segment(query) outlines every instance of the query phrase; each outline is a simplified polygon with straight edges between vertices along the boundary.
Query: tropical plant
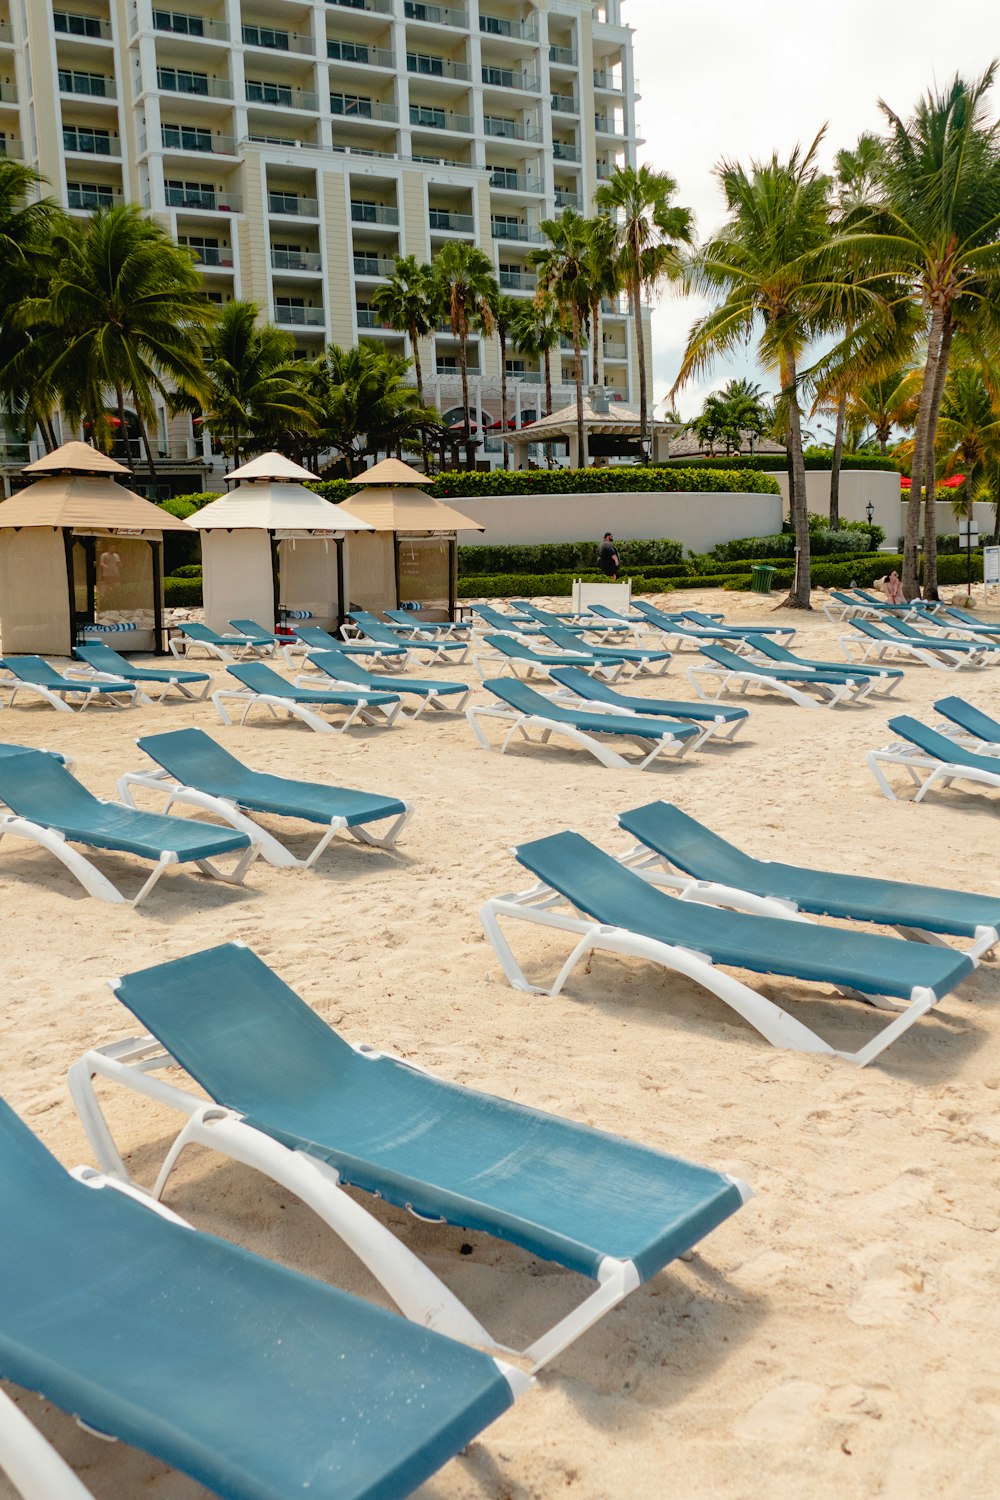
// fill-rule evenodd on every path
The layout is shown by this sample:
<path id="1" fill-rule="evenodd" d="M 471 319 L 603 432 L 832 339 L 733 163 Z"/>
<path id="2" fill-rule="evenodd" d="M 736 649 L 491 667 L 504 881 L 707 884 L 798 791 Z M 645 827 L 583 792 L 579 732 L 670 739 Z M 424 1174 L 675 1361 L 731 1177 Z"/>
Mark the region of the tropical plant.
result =
<path id="1" fill-rule="evenodd" d="M 499 343 L 501 391 L 501 433 L 505 436 L 507 432 L 507 351 L 512 332 L 517 324 L 523 304 L 520 300 L 498 289 L 489 308 L 495 332 Z M 508 468 L 508 451 L 506 443 L 502 441 L 502 468 Z"/>
<path id="2" fill-rule="evenodd" d="M 208 343 L 208 388 L 204 398 L 203 419 L 215 442 L 230 456 L 235 468 L 247 454 L 282 446 L 282 436 L 290 432 L 309 432 L 315 429 L 316 408 L 306 386 L 307 368 L 294 359 L 294 336 L 270 324 L 258 324 L 259 308 L 252 301 L 234 300 L 225 304 Z"/>
<path id="3" fill-rule="evenodd" d="M 911 491 L 904 543 L 903 588 L 908 599 L 917 593 L 917 553 L 921 493 L 926 492 L 927 515 L 924 526 L 924 586 L 929 598 L 937 595 L 936 527 L 934 520 L 934 462 L 937 426 L 956 331 L 975 330 L 995 338 L 1000 316 L 1000 122 L 985 120 L 985 100 L 998 66 L 994 61 L 979 78 L 970 81 L 957 76 L 946 89 L 926 94 L 906 121 L 880 100 L 889 127 L 881 173 L 882 195 L 879 216 L 860 238 L 861 247 L 879 267 L 898 278 L 903 295 L 917 301 L 928 316 L 926 356 L 915 433 Z"/>
<path id="4" fill-rule="evenodd" d="M 594 200 L 600 212 L 608 214 L 615 224 L 614 257 L 619 283 L 627 288 L 634 327 L 639 372 L 641 437 L 645 443 L 648 438 L 648 403 L 642 306 L 643 291 L 651 296 L 665 279 L 678 279 L 682 272 L 681 247 L 692 245 L 694 220 L 690 210 L 673 203 L 678 184 L 668 174 L 645 167 L 620 166 L 598 187 Z"/>
<path id="5" fill-rule="evenodd" d="M 981 365 L 952 367 L 945 384 L 937 427 L 937 453 L 947 475 L 962 473 L 964 485 L 953 501 L 953 511 L 959 519 L 971 519 L 973 501 L 981 492 L 996 505 L 994 485 L 1000 465 L 1000 407 L 996 401 L 997 372 L 991 370 L 986 376 Z M 1000 507 L 996 522 L 1000 525 Z"/>
<path id="6" fill-rule="evenodd" d="M 419 404 L 424 405 L 423 377 L 420 356 L 420 339 L 433 331 L 437 314 L 438 289 L 431 266 L 418 262 L 414 255 L 402 256 L 397 255 L 387 279 L 372 295 L 371 304 L 374 311 L 396 331 L 406 333 L 409 338 Z"/>
<path id="7" fill-rule="evenodd" d="M 822 131 L 806 152 L 796 147 L 788 160 L 752 161 L 749 168 L 725 161 L 716 169 L 729 212 L 721 229 L 689 260 L 688 285 L 717 303 L 691 330 L 674 392 L 696 372 L 707 369 L 716 356 L 738 350 L 756 336 L 761 368 L 778 374 L 781 389 L 775 419 L 787 434 L 790 463 L 791 513 L 800 558 L 796 582 L 786 602 L 795 607 L 810 608 L 810 556 L 800 391 L 800 358 L 811 339 L 842 327 L 846 311 L 851 311 L 861 295 L 828 254 L 830 242 L 829 179 L 820 173 L 816 160 Z"/>
<path id="8" fill-rule="evenodd" d="M 215 320 L 215 310 L 204 296 L 201 279 L 189 252 L 176 246 L 160 225 L 131 204 L 98 210 L 85 223 L 68 222 L 52 237 L 54 267 L 46 295 L 27 299 L 20 310 L 28 326 L 48 329 L 51 358 L 44 377 L 48 385 L 59 392 L 64 412 L 72 423 L 85 418 L 97 436 L 104 430 L 104 391 L 114 391 L 120 433 L 127 437 L 126 396 L 134 408 L 151 475 L 156 476 L 148 429 L 156 420 L 156 397 L 169 407 L 176 392 L 195 400 L 207 394 L 208 382 L 202 351 L 206 332 Z"/>
<path id="9" fill-rule="evenodd" d="M 616 253 L 617 228 L 614 219 L 608 213 L 601 213 L 587 221 L 587 249 L 585 257 L 589 290 L 586 332 L 592 348 L 592 382 L 597 387 L 604 386 L 603 359 L 603 338 L 601 324 L 601 307 L 603 299 L 612 300 L 618 296 L 622 285 Z"/>
<path id="10" fill-rule="evenodd" d="M 499 291 L 491 262 L 481 249 L 461 241 L 451 241 L 444 246 L 433 263 L 433 271 L 440 298 L 440 304 L 450 323 L 452 332 L 459 342 L 459 355 L 465 435 L 470 431 L 468 380 L 468 340 L 471 329 L 476 326 L 489 336 L 492 332 L 492 315 L 490 308 Z"/>
<path id="11" fill-rule="evenodd" d="M 531 300 L 522 302 L 511 329 L 511 342 L 518 353 L 541 361 L 543 370 L 545 415 L 550 415 L 552 408 L 551 353 L 559 345 L 561 333 L 559 314 L 553 298 L 545 293 Z"/>
<path id="12" fill-rule="evenodd" d="M 575 210 L 567 207 L 557 219 L 542 220 L 541 229 L 548 243 L 530 252 L 529 259 L 537 274 L 537 298 L 552 297 L 560 313 L 570 323 L 574 358 L 574 378 L 576 393 L 577 467 L 587 467 L 587 455 L 583 403 L 582 348 L 584 322 L 590 303 L 590 288 L 588 258 L 589 242 L 587 221 Z"/>
<path id="13" fill-rule="evenodd" d="M 727 454 L 741 452 L 744 437 L 759 438 L 773 426 L 774 413 L 765 393 L 759 385 L 744 378 L 731 380 L 718 392 L 710 394 L 706 399 L 701 414 L 686 425 L 709 450 L 709 455 L 714 456 L 716 441 L 723 440 Z"/>
<path id="14" fill-rule="evenodd" d="M 332 449 L 340 455 L 350 475 L 359 471 L 366 457 L 420 441 L 424 424 L 432 422 L 437 414 L 422 407 L 415 387 L 408 381 L 409 361 L 368 342 L 348 349 L 332 344 L 312 367 L 310 385 L 317 412 L 318 446 Z"/>
<path id="15" fill-rule="evenodd" d="M 917 420 L 921 379 L 921 371 L 911 368 L 898 368 L 853 386 L 848 397 L 846 409 L 847 426 L 857 433 L 851 451 L 857 451 L 865 432 L 870 429 L 882 455 L 887 454 L 890 437 L 895 429 L 910 431 Z"/>
<path id="16" fill-rule="evenodd" d="M 59 394 L 45 377 L 52 360 L 40 328 L 26 329 L 20 311 L 25 300 L 43 297 L 51 267 L 52 234 L 66 222 L 54 200 L 35 197 L 45 179 L 23 164 L 0 156 L 0 392 L 11 415 L 16 415 L 27 433 L 40 426 L 49 448 L 57 446 L 52 422 Z"/>

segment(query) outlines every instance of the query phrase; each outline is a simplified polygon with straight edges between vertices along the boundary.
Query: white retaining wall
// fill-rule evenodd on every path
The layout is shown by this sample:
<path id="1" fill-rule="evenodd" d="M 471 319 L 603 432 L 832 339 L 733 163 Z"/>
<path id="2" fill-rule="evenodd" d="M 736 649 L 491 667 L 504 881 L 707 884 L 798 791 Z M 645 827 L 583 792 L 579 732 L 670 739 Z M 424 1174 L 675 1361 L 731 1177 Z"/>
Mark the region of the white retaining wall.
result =
<path id="1" fill-rule="evenodd" d="M 899 476 L 895 472 L 846 470 L 841 473 L 840 510 L 842 519 L 862 521 L 867 519 L 866 507 L 870 499 L 874 509 L 873 522 L 884 530 L 886 543 L 895 544 L 905 531 L 908 502 L 901 498 Z M 827 515 L 829 511 L 830 471 L 807 471 L 807 502 L 810 513 Z M 958 524 L 949 501 L 941 501 L 936 504 L 937 534 L 951 534 L 957 532 Z M 982 540 L 992 537 L 994 522 L 993 506 L 987 503 L 975 502 L 974 509 Z M 788 509 L 788 478 L 786 473 L 775 473 L 781 487 L 785 514 Z"/>
<path id="2" fill-rule="evenodd" d="M 781 530 L 784 504 L 780 494 L 635 492 L 609 492 L 592 494 L 526 495 L 455 499 L 456 508 L 485 527 L 485 533 L 459 532 L 461 546 L 521 544 L 599 540 L 607 530 L 620 540 L 672 538 L 682 543 L 687 551 L 706 552 L 719 543 L 740 537 L 775 534 Z"/>

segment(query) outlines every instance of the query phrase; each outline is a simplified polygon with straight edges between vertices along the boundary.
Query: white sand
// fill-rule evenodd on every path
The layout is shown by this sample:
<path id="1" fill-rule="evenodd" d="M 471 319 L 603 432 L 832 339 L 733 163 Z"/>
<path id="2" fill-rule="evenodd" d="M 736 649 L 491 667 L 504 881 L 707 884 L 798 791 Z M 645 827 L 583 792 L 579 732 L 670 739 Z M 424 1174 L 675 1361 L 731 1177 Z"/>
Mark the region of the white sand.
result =
<path id="1" fill-rule="evenodd" d="M 745 1176 L 759 1195 L 692 1256 L 654 1279 L 556 1361 L 518 1405 L 420 1493 L 436 1500 L 529 1500 L 563 1494 L 601 1500 L 644 1495 L 693 1500 L 994 1497 L 1000 1465 L 1000 1271 L 997 1264 L 1000 984 L 990 962 L 870 1069 L 774 1051 L 710 995 L 644 964 L 601 956 L 556 999 L 529 997 L 506 986 L 476 917 L 484 897 L 528 884 L 508 852 L 514 842 L 571 826 L 613 851 L 625 846 L 612 814 L 658 796 L 672 799 L 754 854 L 864 873 L 922 876 L 956 888 L 998 890 L 998 801 L 954 790 L 918 807 L 883 800 L 864 764 L 865 750 L 886 742 L 890 712 L 927 713 L 934 697 L 956 690 L 1000 714 L 1000 671 L 949 673 L 911 669 L 897 703 L 821 712 L 759 698 L 742 740 L 645 773 L 609 770 L 569 749 L 519 749 L 502 758 L 478 751 L 462 715 L 331 737 L 280 724 L 223 729 L 209 703 L 66 715 L 21 705 L 0 715 L 0 738 L 68 751 L 87 786 L 111 796 L 117 775 L 142 761 L 131 742 L 141 732 L 199 724 L 255 767 L 399 794 L 417 805 L 398 857 L 336 842 L 314 874 L 256 867 L 244 892 L 182 874 L 168 877 L 138 913 L 95 903 L 43 852 L 5 841 L 0 849 L 4 913 L 2 1091 L 67 1166 L 92 1158 L 66 1091 L 66 1071 L 88 1045 L 132 1034 L 136 1027 L 101 981 L 230 938 L 244 938 L 346 1037 L 380 1043 L 454 1078 Z M 303 1208 L 250 1171 L 190 1152 L 169 1189 L 169 1205 L 199 1225 L 366 1296 L 385 1301 L 367 1274 Z M 503 1339 L 523 1343 L 578 1299 L 586 1284 L 488 1237 L 426 1226 L 380 1205 L 378 1209 Z M 100 1499 L 192 1500 L 205 1492 L 142 1454 L 101 1442 L 27 1395 L 19 1397 Z M 842 1047 L 857 1047 L 883 1023 L 872 1011 L 788 981 L 754 981 Z M 150 1183 L 176 1118 L 119 1091 L 109 1113 L 137 1179 Z M 836 629 L 816 615 L 770 614 L 752 595 L 670 595 L 743 618 L 798 624 L 803 655 L 837 657 Z M 518 951 L 551 973 L 560 945 L 540 932 L 515 933 Z M 662 681 L 642 678 L 638 692 L 688 697 L 685 651 Z M 112 860 L 105 868 L 132 881 L 138 866 Z M 467 679 L 469 667 L 417 671 Z"/>

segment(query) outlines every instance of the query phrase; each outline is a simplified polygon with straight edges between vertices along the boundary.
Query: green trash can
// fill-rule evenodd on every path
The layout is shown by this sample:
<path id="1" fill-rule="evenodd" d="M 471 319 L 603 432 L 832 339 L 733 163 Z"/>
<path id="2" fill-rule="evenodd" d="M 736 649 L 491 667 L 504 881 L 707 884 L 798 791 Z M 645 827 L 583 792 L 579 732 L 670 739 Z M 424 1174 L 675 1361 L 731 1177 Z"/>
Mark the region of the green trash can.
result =
<path id="1" fill-rule="evenodd" d="M 772 565 L 757 563 L 751 567 L 751 592 L 763 594 L 769 594 L 771 590 L 771 584 L 776 568 Z"/>

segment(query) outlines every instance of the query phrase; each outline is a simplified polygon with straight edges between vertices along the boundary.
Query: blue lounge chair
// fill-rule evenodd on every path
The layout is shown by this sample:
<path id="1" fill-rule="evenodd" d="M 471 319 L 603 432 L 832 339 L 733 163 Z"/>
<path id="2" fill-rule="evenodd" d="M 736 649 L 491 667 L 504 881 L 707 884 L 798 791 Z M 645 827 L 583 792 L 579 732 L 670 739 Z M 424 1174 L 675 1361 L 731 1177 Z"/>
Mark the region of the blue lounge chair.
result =
<path id="1" fill-rule="evenodd" d="M 96 798 L 52 754 L 28 750 L 0 758 L 0 799 L 11 811 L 0 816 L 0 834 L 27 839 L 52 853 L 93 897 L 110 902 L 137 906 L 148 895 L 168 868 L 190 862 L 207 875 L 239 885 L 259 852 L 257 842 L 244 833 L 223 829 L 190 819 L 148 813 Z M 75 847 L 75 843 L 91 850 L 131 854 L 153 862 L 154 868 L 136 896 L 130 900 Z M 234 870 L 224 874 L 213 861 L 217 855 L 238 855 Z"/>
<path id="2" fill-rule="evenodd" d="M 408 634 L 433 638 L 439 637 L 461 639 L 467 638 L 471 631 L 471 623 L 451 620 L 438 621 L 426 620 L 413 611 L 388 609 L 384 612 L 391 625 Z"/>
<path id="3" fill-rule="evenodd" d="M 577 707 L 586 708 L 593 706 L 655 718 L 662 717 L 696 724 L 703 732 L 695 748 L 711 736 L 732 740 L 749 718 L 748 710 L 744 708 L 622 695 L 605 681 L 575 667 L 551 669 L 551 680 L 566 692 L 555 694 L 561 700 L 568 694 Z"/>
<path id="4" fill-rule="evenodd" d="M 840 673 L 855 680 L 859 678 L 867 678 L 872 681 L 872 695 L 882 697 L 890 697 L 905 677 L 903 670 L 879 664 L 866 667 L 852 662 L 848 667 L 844 662 L 802 658 L 779 643 L 761 636 L 754 644 L 754 652 L 765 657 L 781 666 L 805 668 L 816 671 Z"/>
<path id="5" fill-rule="evenodd" d="M 543 623 L 550 623 L 554 619 L 560 622 L 579 620 L 579 615 L 574 611 L 543 610 L 528 600 L 522 599 L 511 599 L 508 604 L 512 611 L 517 611 L 531 619 Z"/>
<path id="6" fill-rule="evenodd" d="M 603 639 L 631 633 L 632 627 L 628 621 L 593 615 L 589 610 L 583 615 L 568 615 L 526 604 L 524 608 L 532 620 L 548 634 L 553 628 L 581 636 L 597 634 Z"/>
<path id="7" fill-rule="evenodd" d="M 716 696 L 735 689 L 745 694 L 751 687 L 778 693 L 800 706 L 820 706 L 832 708 L 845 701 L 860 702 L 870 695 L 877 680 L 852 673 L 849 666 L 821 669 L 803 666 L 797 667 L 773 665 L 739 655 L 723 647 L 706 645 L 701 648 L 707 663 L 688 667 L 688 677 L 699 696 L 712 702 L 701 680 L 716 688 Z"/>
<path id="8" fill-rule="evenodd" d="M 955 737 L 972 741 L 974 748 L 991 752 L 1000 751 L 1000 722 L 960 697 L 950 696 L 934 702 L 934 707 L 950 725 L 941 731 Z"/>
<path id="9" fill-rule="evenodd" d="M 154 684 L 160 685 L 159 701 L 165 699 L 173 688 L 187 699 L 202 699 L 207 695 L 212 679 L 208 673 L 165 668 L 137 667 L 110 646 L 99 644 L 75 647 L 75 654 L 96 679 L 108 681 L 119 680 L 128 681 L 144 691 Z M 193 691 L 197 685 L 201 688 L 200 692 Z"/>
<path id="10" fill-rule="evenodd" d="M 856 587 L 851 591 L 860 600 L 884 614 L 894 614 L 904 618 L 915 613 L 933 614 L 943 607 L 941 601 L 924 600 L 916 598 L 901 604 L 892 604 L 888 600 L 874 595 L 866 589 Z"/>
<path id="11" fill-rule="evenodd" d="M 512 676 L 528 678 L 536 676 L 550 677 L 550 668 L 571 665 L 601 672 L 612 680 L 616 680 L 622 671 L 624 663 L 610 663 L 599 657 L 584 642 L 575 642 L 573 651 L 554 651 L 538 650 L 513 636 L 501 634 L 483 636 L 482 644 L 491 650 L 473 656 L 473 664 L 482 679 L 508 674 Z"/>
<path id="12" fill-rule="evenodd" d="M 70 1086 L 90 1140 L 105 1170 L 127 1181 L 127 1172 L 98 1105 L 92 1081 L 98 1075 L 150 1094 L 187 1116 L 188 1122 L 165 1159 L 154 1191 L 158 1196 L 184 1146 L 196 1140 L 254 1167 L 299 1196 L 356 1252 L 407 1316 L 441 1333 L 497 1348 L 493 1338 L 443 1283 L 344 1187 L 371 1193 L 422 1218 L 494 1235 L 597 1283 L 593 1293 L 524 1352 L 536 1367 L 551 1359 L 640 1284 L 738 1210 L 747 1191 L 729 1177 L 527 1106 L 439 1080 L 406 1061 L 348 1044 L 249 949 L 232 943 L 128 975 L 112 987 L 164 1052 L 155 1057 L 146 1038 L 140 1063 L 133 1043 L 90 1051 L 71 1071 Z M 177 1062 L 209 1094 L 208 1102 L 148 1072 Z"/>
<path id="13" fill-rule="evenodd" d="M 0 1376 L 44 1397 L 94 1430 L 144 1450 L 229 1500 L 402 1500 L 512 1404 L 529 1380 L 506 1365 L 216 1237 L 198 1232 L 151 1200 L 88 1169 L 68 1173 L 0 1099 L 0 1209 L 4 1224 L 4 1270 L 0 1282 Z M 61 1468 L 49 1459 L 33 1500 L 85 1495 L 83 1487 L 63 1487 Z M 40 1440 L 13 1438 L 13 1471 L 30 1464 Z"/>
<path id="14" fill-rule="evenodd" d="M 538 627 L 533 625 L 529 616 L 516 612 L 507 613 L 486 604 L 475 604 L 471 606 L 473 613 L 480 617 L 492 630 L 522 634 L 538 633 Z M 520 626 L 524 630 L 514 630 Z"/>
<path id="15" fill-rule="evenodd" d="M 463 710 L 472 690 L 467 684 L 404 678 L 389 678 L 373 675 L 340 649 L 322 652 L 311 653 L 307 659 L 308 663 L 339 684 L 379 692 L 391 692 L 403 697 L 408 695 L 417 699 L 417 707 L 407 716 L 412 719 L 420 717 L 427 708 L 438 710 L 451 709 L 458 712 Z"/>
<path id="16" fill-rule="evenodd" d="M 853 660 L 855 651 L 860 652 L 859 661 L 862 665 L 870 660 L 897 659 L 919 663 L 936 669 L 957 670 L 961 668 L 982 666 L 993 653 L 988 645 L 954 641 L 950 638 L 929 636 L 922 632 L 904 633 L 904 621 L 893 620 L 892 629 L 868 620 L 852 619 L 848 624 L 863 638 L 860 642 L 856 636 L 840 636 L 839 643 L 847 660 Z"/>
<path id="17" fill-rule="evenodd" d="M 1000 624 L 979 620 L 971 613 L 959 607 L 953 606 L 947 607 L 939 606 L 931 622 L 944 628 L 946 624 L 950 627 L 988 639 L 996 640 L 1000 638 Z"/>
<path id="18" fill-rule="evenodd" d="M 264 663 L 244 663 L 227 668 L 229 674 L 243 685 L 238 689 L 217 689 L 211 696 L 223 724 L 233 723 L 223 703 L 234 701 L 244 706 L 239 725 L 245 725 L 252 707 L 264 707 L 274 718 L 283 713 L 299 720 L 317 732 L 345 732 L 359 719 L 370 725 L 382 724 L 392 726 L 401 709 L 401 699 L 395 694 L 337 689 L 312 689 L 288 681 Z M 334 725 L 321 713 L 332 710 L 348 712 L 343 724 Z"/>
<path id="19" fill-rule="evenodd" d="M 176 657 L 192 655 L 197 649 L 209 656 L 226 662 L 242 659 L 249 655 L 265 655 L 274 653 L 275 638 L 268 632 L 257 632 L 223 635 L 203 624 L 195 622 L 180 623 L 175 627 L 179 634 L 170 637 L 169 646 L 171 653 Z"/>
<path id="20" fill-rule="evenodd" d="M 940 633 L 929 635 L 910 621 L 900 620 L 893 622 L 898 633 L 909 639 L 946 647 L 951 650 L 973 654 L 983 661 L 995 661 L 1000 660 L 994 653 L 1000 652 L 1000 642 L 970 636 L 967 632 L 961 633 L 953 626 L 949 626 L 936 615 L 933 620 L 920 622 Z"/>
<path id="21" fill-rule="evenodd" d="M 466 709 L 466 715 L 480 746 L 504 753 L 515 734 L 529 742 L 533 730 L 544 745 L 554 734 L 568 739 L 608 767 L 644 769 L 662 754 L 680 758 L 704 737 L 694 725 L 636 715 L 571 708 L 539 693 L 522 681 L 505 678 L 484 681 L 484 687 L 500 700 L 500 706 L 472 706 Z M 482 727 L 482 720 L 497 720 L 509 726 L 498 745 L 493 747 Z M 643 752 L 641 760 L 629 760 L 612 746 L 621 744 L 631 739 Z M 600 736 L 612 736 L 612 744 L 604 743 Z"/>
<path id="22" fill-rule="evenodd" d="M 283 643 L 280 637 L 271 629 L 250 618 L 232 619 L 228 621 L 230 628 L 238 634 L 246 636 L 256 642 L 269 643 L 274 650 Z"/>
<path id="23" fill-rule="evenodd" d="M 362 645 L 371 642 L 381 645 L 401 645 L 410 653 L 425 653 L 429 662 L 462 664 L 466 659 L 470 644 L 468 640 L 431 639 L 425 635 L 410 634 L 405 636 L 378 619 L 375 615 L 367 611 L 351 611 L 351 619 L 357 628 Z M 342 634 L 347 642 L 359 639 L 349 635 L 348 628 L 344 627 Z"/>
<path id="24" fill-rule="evenodd" d="M 744 629 L 711 622 L 706 626 L 697 626 L 679 614 L 672 615 L 641 600 L 635 600 L 635 606 L 663 635 L 664 643 L 673 649 L 687 644 L 697 649 L 704 644 L 720 643 L 734 646 L 752 641 L 762 635 L 779 634 L 787 641 L 791 641 L 797 633 L 793 627 L 748 627 Z"/>
<path id="25" fill-rule="evenodd" d="M 58 711 L 71 712 L 72 707 L 68 699 L 81 700 L 77 707 L 82 711 L 92 703 L 105 703 L 119 707 L 133 707 L 139 701 L 147 701 L 136 683 L 120 679 L 85 681 L 64 676 L 37 654 L 0 658 L 0 669 L 9 673 L 12 681 L 4 684 L 11 687 L 10 707 L 20 694 L 29 694 L 40 698 Z"/>
<path id="26" fill-rule="evenodd" d="M 723 617 L 715 616 L 696 610 L 683 610 L 680 617 L 699 628 L 710 632 L 723 631 L 729 635 L 743 637 L 774 637 L 793 638 L 796 633 L 795 627 L 787 625 L 779 626 L 771 626 L 755 625 L 739 626 L 728 624 Z"/>
<path id="27" fill-rule="evenodd" d="M 839 1056 L 864 1067 L 974 970 L 973 960 L 951 949 L 877 935 L 719 909 L 670 895 L 573 832 L 565 832 L 520 846 L 514 855 L 539 882 L 528 891 L 488 901 L 481 911 L 484 927 L 511 984 L 532 993 L 557 994 L 577 962 L 598 950 L 650 960 L 691 979 L 719 997 L 775 1046 Z M 829 1045 L 801 1021 L 731 975 L 720 973 L 720 966 L 826 984 L 900 1013 L 858 1052 L 848 1053 Z M 576 944 L 551 987 L 538 988 L 527 981 L 499 925 L 501 918 L 516 918 L 574 935 Z M 569 915 L 557 909 L 560 900 L 571 908 Z"/>
<path id="28" fill-rule="evenodd" d="M 176 803 L 188 804 L 217 815 L 237 830 L 247 833 L 258 842 L 262 858 L 274 866 L 312 868 L 338 832 L 344 831 L 363 844 L 391 850 L 412 813 L 411 805 L 399 799 L 263 773 L 247 767 L 200 729 L 190 728 L 139 738 L 138 747 L 162 768 L 158 771 L 129 772 L 117 782 L 120 800 L 133 806 L 132 788 L 139 786 L 167 793 L 166 812 Z M 245 815 L 252 813 L 302 820 L 326 830 L 308 856 L 298 859 L 278 838 Z M 390 821 L 387 830 L 378 838 L 370 830 L 370 825 Z"/>
<path id="29" fill-rule="evenodd" d="M 395 639 L 389 642 L 366 641 L 362 646 L 357 641 L 338 639 L 320 626 L 296 626 L 294 630 L 295 641 L 284 646 L 284 653 L 290 664 L 294 664 L 293 657 L 313 651 L 342 650 L 347 654 L 402 669 L 409 664 L 409 654 L 406 648 Z"/>
<path id="30" fill-rule="evenodd" d="M 600 661 L 610 666 L 619 666 L 631 668 L 631 675 L 662 675 L 667 669 L 672 659 L 671 651 L 633 646 L 624 646 L 617 642 L 611 645 L 588 644 L 584 647 Z M 546 627 L 547 637 L 552 644 L 564 650 L 570 651 L 581 648 L 577 636 L 557 625 Z"/>
<path id="31" fill-rule="evenodd" d="M 830 589 L 823 604 L 823 612 L 832 623 L 842 623 L 846 620 L 855 618 L 880 619 L 880 614 L 876 607 L 855 597 L 849 592 L 834 589 Z"/>
<path id="32" fill-rule="evenodd" d="M 1000 757 L 975 752 L 910 716 L 904 715 L 889 720 L 889 726 L 899 738 L 884 749 L 868 752 L 867 763 L 884 795 L 895 801 L 896 795 L 882 769 L 883 765 L 897 765 L 904 768 L 912 784 L 917 788 L 913 802 L 921 802 L 929 791 L 961 781 L 966 781 L 990 790 L 1000 790 Z"/>
<path id="33" fill-rule="evenodd" d="M 640 842 L 621 862 L 677 889 L 689 898 L 778 918 L 792 911 L 894 927 L 907 938 L 935 943 L 945 936 L 964 938 L 969 944 L 964 952 L 976 962 L 1000 941 L 1000 897 L 980 895 L 905 882 L 842 874 L 758 859 L 747 855 L 671 803 L 656 801 L 618 815 L 619 826 Z"/>

